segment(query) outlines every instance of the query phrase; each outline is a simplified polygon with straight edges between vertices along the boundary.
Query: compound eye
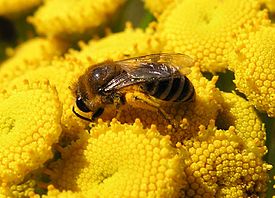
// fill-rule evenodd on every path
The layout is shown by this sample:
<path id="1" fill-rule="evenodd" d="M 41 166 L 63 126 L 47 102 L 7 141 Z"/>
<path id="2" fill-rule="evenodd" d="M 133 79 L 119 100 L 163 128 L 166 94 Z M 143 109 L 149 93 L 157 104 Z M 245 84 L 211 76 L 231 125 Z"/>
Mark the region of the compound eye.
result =
<path id="1" fill-rule="evenodd" d="M 90 112 L 90 110 L 86 105 L 81 97 L 80 97 L 76 99 L 76 104 L 79 109 L 83 112 Z"/>

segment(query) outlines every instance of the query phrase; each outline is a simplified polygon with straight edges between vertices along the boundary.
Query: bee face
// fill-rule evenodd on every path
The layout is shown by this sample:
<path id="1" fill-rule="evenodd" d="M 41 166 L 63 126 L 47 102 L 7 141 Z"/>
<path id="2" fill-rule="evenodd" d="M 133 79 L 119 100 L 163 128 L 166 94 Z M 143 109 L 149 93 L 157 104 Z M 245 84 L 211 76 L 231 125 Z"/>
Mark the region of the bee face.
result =
<path id="1" fill-rule="evenodd" d="M 193 85 L 185 75 L 179 72 L 176 66 L 187 67 L 192 66 L 192 59 L 182 54 L 155 54 L 113 62 L 107 62 L 91 67 L 79 78 L 76 90 L 76 105 L 81 112 L 93 112 L 92 119 L 85 118 L 77 113 L 73 110 L 76 115 L 81 118 L 87 120 L 93 120 L 102 114 L 106 106 L 114 106 L 117 110 L 125 101 L 125 96 L 128 91 L 135 90 L 130 87 L 138 87 L 140 92 L 142 92 L 161 101 L 172 102 L 185 102 L 194 100 L 195 93 Z"/>
<path id="2" fill-rule="evenodd" d="M 79 117 L 86 120 L 91 121 L 102 114 L 104 109 L 104 104 L 102 98 L 105 96 L 100 96 L 97 91 L 103 81 L 102 82 L 99 78 L 104 72 L 99 73 L 97 68 L 97 70 L 89 72 L 81 76 L 78 81 L 76 89 L 76 101 L 75 101 L 77 108 L 81 111 L 85 113 L 92 112 L 93 114 L 92 118 L 90 119 L 87 118 L 82 116 L 74 111 L 74 108 L 73 111 L 78 117 Z M 91 74 L 89 75 L 86 74 Z"/>

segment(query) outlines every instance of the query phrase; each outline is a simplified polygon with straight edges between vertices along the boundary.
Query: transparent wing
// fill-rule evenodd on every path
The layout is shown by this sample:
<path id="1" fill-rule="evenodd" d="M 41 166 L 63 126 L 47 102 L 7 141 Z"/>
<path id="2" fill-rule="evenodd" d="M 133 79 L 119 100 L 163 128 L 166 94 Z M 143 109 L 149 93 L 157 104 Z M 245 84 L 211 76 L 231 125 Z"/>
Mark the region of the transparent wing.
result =
<path id="1" fill-rule="evenodd" d="M 185 72 L 187 72 L 182 74 L 187 75 L 190 71 L 190 67 L 194 65 L 194 63 L 193 59 L 188 56 L 184 54 L 176 53 L 160 53 L 158 54 L 153 54 L 137 57 L 127 59 L 119 61 L 114 62 L 119 65 L 129 73 L 135 72 L 134 71 L 134 69 L 140 67 L 142 62 L 143 63 L 153 63 L 166 64 L 181 70 L 181 71 Z"/>
<path id="2" fill-rule="evenodd" d="M 178 76 L 181 74 L 178 69 L 183 68 L 190 68 L 193 64 L 193 60 L 189 57 L 183 54 L 174 54 L 162 53 L 160 54 L 154 54 L 133 58 L 123 60 L 114 62 L 116 64 L 120 66 L 125 72 L 119 75 L 114 78 L 103 87 L 102 90 L 104 92 L 114 91 L 127 86 L 144 82 L 150 82 L 156 80 L 160 80 Z M 187 72 L 183 74 L 187 74 Z"/>

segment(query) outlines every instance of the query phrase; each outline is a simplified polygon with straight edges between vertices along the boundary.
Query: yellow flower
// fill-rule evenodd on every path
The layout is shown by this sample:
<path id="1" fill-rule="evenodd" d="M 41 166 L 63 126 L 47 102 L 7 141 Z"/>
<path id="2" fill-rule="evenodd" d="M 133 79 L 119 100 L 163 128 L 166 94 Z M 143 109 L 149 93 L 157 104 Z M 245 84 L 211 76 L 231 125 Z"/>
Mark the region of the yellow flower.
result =
<path id="1" fill-rule="evenodd" d="M 177 149 L 171 146 L 171 142 L 169 136 L 161 136 L 154 125 L 149 129 L 145 129 L 138 119 L 133 125 L 121 124 L 115 120 L 108 124 L 100 119 L 98 124 L 92 127 L 90 134 L 86 133 L 81 133 L 79 139 L 68 146 L 64 148 L 60 148 L 62 159 L 54 163 L 49 168 L 53 184 L 60 190 L 70 190 L 74 192 L 83 192 L 89 197 L 112 197 L 116 196 L 121 197 L 177 197 L 185 183 L 183 169 L 184 165 L 183 161 L 183 157 L 177 154 Z"/>
<path id="2" fill-rule="evenodd" d="M 79 51 L 71 50 L 68 56 L 73 57 L 82 61 L 83 62 L 88 62 L 87 66 L 108 60 L 118 60 L 126 58 L 130 56 L 138 56 L 153 53 L 160 52 L 160 43 L 154 37 L 154 32 L 153 27 L 149 28 L 145 31 L 138 29 L 133 29 L 130 23 L 127 23 L 124 31 L 117 33 L 112 33 L 101 39 L 94 39 L 88 42 L 88 44 L 81 42 L 80 43 L 81 50 Z"/>
<path id="3" fill-rule="evenodd" d="M 230 69 L 234 71 L 235 75 L 235 83 L 238 90 L 246 95 L 249 101 L 259 109 L 268 113 L 268 115 L 274 117 L 275 115 L 275 48 L 274 44 L 275 40 L 275 27 L 264 27 L 258 31 L 249 35 L 248 38 L 240 38 L 236 43 L 235 50 L 229 54 L 229 61 Z"/>
<path id="4" fill-rule="evenodd" d="M 163 51 L 173 51 L 187 54 L 193 57 L 202 70 L 211 72 L 224 71 L 227 66 L 227 61 L 225 57 L 226 51 L 230 49 L 236 37 L 240 37 L 242 34 L 246 34 L 259 28 L 260 25 L 267 25 L 269 22 L 266 10 L 261 10 L 260 3 L 255 0 L 223 0 L 225 1 L 215 0 L 211 1 L 207 0 L 183 0 L 185 1 L 175 2 L 173 6 L 169 6 L 168 8 L 159 19 L 159 33 L 164 47 Z"/>
<path id="5" fill-rule="evenodd" d="M 235 94 L 229 93 L 222 93 L 223 99 L 222 107 L 223 111 L 219 113 L 217 121 L 217 126 L 223 129 L 227 129 L 231 126 L 234 126 L 236 134 L 246 142 L 248 149 L 256 151 L 258 155 L 263 156 L 268 151 L 265 145 L 266 137 L 266 133 L 264 125 L 251 104 L 247 101 L 239 96 Z"/>
<path id="6" fill-rule="evenodd" d="M 125 0 L 74 1 L 47 0 L 28 19 L 35 27 L 38 34 L 44 34 L 48 38 L 34 38 L 19 46 L 13 51 L 14 55 L 1 64 L 0 69 L 0 197 L 168 197 L 248 197 L 265 196 L 268 180 L 268 171 L 273 167 L 262 160 L 263 156 L 267 153 L 265 128 L 252 105 L 256 106 L 274 116 L 274 89 L 273 56 L 274 30 L 273 25 L 268 18 L 267 9 L 263 9 L 262 3 L 270 0 L 171 0 L 145 1 L 145 6 L 150 9 L 157 19 L 144 30 L 132 27 L 128 22 L 123 32 L 102 34 L 102 28 L 106 25 Z M 187 103 L 166 103 L 137 90 L 126 91 L 126 104 L 117 109 L 106 107 L 100 119 L 90 123 L 79 118 L 72 111 L 76 99 L 75 90 L 79 76 L 83 74 L 89 66 L 108 60 L 119 60 L 160 52 L 178 52 L 189 55 L 195 62 L 187 76 L 194 86 L 196 94 L 194 101 Z M 247 95 L 248 101 L 233 93 L 223 93 L 216 87 L 217 75 L 208 81 L 201 71 L 224 71 L 228 67 L 235 73 L 237 88 Z M 11 12 L 7 8 L 7 13 L 21 14 L 18 8 L 23 10 L 22 3 Z M 82 39 L 79 43 L 80 50 L 75 49 L 75 42 Z M 178 69 L 185 74 L 186 67 L 182 66 Z M 94 38 L 86 43 L 87 37 Z M 69 52 L 62 56 L 70 46 Z M 33 0 L 27 3 L 35 5 Z"/>
<path id="7" fill-rule="evenodd" d="M 37 37 L 27 41 L 18 46 L 15 50 L 8 50 L 11 57 L 4 62 L 0 66 L 0 87 L 4 82 L 8 82 L 16 77 L 21 75 L 42 65 L 40 61 L 50 61 L 53 57 L 62 55 L 65 51 L 68 45 L 60 40 L 54 39 L 49 39 L 41 38 Z"/>
<path id="8" fill-rule="evenodd" d="M 167 5 L 168 6 L 174 2 L 176 0 L 145 0 L 144 3 L 145 3 L 145 7 L 149 9 L 152 12 L 154 16 L 159 17 L 164 10 L 167 9 Z"/>
<path id="9" fill-rule="evenodd" d="M 266 192 L 266 184 L 268 180 L 268 176 L 267 171 L 273 167 L 266 163 L 261 159 L 262 155 L 259 156 L 257 152 L 249 149 L 246 144 L 246 140 L 241 138 L 236 131 L 234 127 L 231 127 L 227 130 L 219 130 L 214 126 L 214 122 L 212 121 L 206 130 L 205 126 L 201 126 L 197 137 L 184 141 L 182 145 L 178 144 L 177 146 L 187 150 L 190 157 L 185 160 L 186 165 L 185 172 L 188 184 L 183 190 L 186 197 L 194 197 L 198 196 L 209 197 L 244 197 L 262 195 Z"/>
<path id="10" fill-rule="evenodd" d="M 39 8 L 36 12 L 33 17 L 29 17 L 28 21 L 32 23 L 35 27 L 37 32 L 49 36 L 67 37 L 68 35 L 75 34 L 80 34 L 89 31 L 93 30 L 101 25 L 106 22 L 119 7 L 119 6 L 123 4 L 124 0 L 99 0 L 95 1 L 85 0 L 81 0 L 77 1 L 73 0 L 47 0 L 44 5 Z"/>
<path id="11" fill-rule="evenodd" d="M 40 5 L 38 4 L 42 3 L 42 0 L 30 0 L 26 1 L 16 0 L 11 0 L 7 1 L 5 0 L 1 0 L 0 3 L 0 15 L 3 16 L 9 16 L 22 15 L 24 12 L 28 11 L 34 7 Z"/>
<path id="12" fill-rule="evenodd" d="M 30 59 L 31 55 L 30 51 L 36 48 L 29 49 L 29 48 L 19 53 L 20 60 L 22 64 L 17 64 L 23 68 L 18 69 L 19 66 L 10 59 L 7 60 L 11 62 L 10 66 L 3 65 L 1 70 L 6 80 L 2 82 L 2 86 L 9 90 L 14 86 L 20 86 L 26 79 L 31 82 L 43 80 L 49 80 L 56 88 L 63 107 L 62 122 L 63 129 L 67 132 L 73 133 L 82 129 L 87 125 L 87 122 L 82 120 L 74 115 L 72 111 L 72 108 L 75 103 L 75 96 L 72 92 L 74 85 L 77 81 L 79 76 L 85 72 L 86 68 L 95 63 L 109 59 L 118 59 L 126 55 L 144 54 L 151 50 L 151 51 L 158 50 L 158 43 L 151 38 L 152 32 L 148 30 L 145 32 L 139 29 L 135 30 L 132 27 L 128 26 L 125 31 L 125 32 L 113 34 L 107 37 L 97 41 L 93 40 L 87 45 L 82 44 L 82 51 L 75 51 L 71 50 L 69 54 L 64 58 L 55 59 L 50 62 L 43 62 L 40 60 L 25 61 L 26 60 Z M 24 74 L 16 78 L 16 74 L 24 71 Z M 34 62 L 34 64 L 24 64 L 22 63 L 31 63 Z M 38 53 L 43 55 L 42 51 Z M 7 80 L 15 78 L 11 81 Z M 27 68 L 23 70 L 24 67 L 28 67 Z"/>
<path id="13" fill-rule="evenodd" d="M 53 157 L 51 146 L 58 141 L 61 130 L 60 122 L 61 116 L 61 107 L 57 95 L 56 90 L 47 83 L 34 83 L 30 84 L 26 80 L 24 86 L 14 87 L 12 90 L 2 91 L 0 95 L 1 102 L 0 107 L 0 186 L 8 189 L 13 184 L 17 184 L 23 181 L 24 177 L 33 170 L 37 169 L 45 162 Z"/>
<path id="14" fill-rule="evenodd" d="M 82 62 L 72 58 L 68 58 L 64 59 L 56 59 L 49 63 L 39 63 L 43 65 L 38 68 L 34 70 L 29 70 L 25 74 L 20 76 L 16 78 L 10 82 L 5 82 L 3 86 L 5 89 L 10 90 L 15 86 L 19 87 L 24 85 L 25 80 L 32 82 L 43 81 L 48 80 L 52 85 L 56 87 L 59 99 L 62 105 L 62 117 L 61 121 L 62 127 L 64 131 L 62 132 L 68 132 L 73 133 L 82 129 L 87 125 L 87 121 L 84 121 L 75 116 L 76 115 L 72 112 L 72 108 L 75 103 L 75 98 L 72 94 L 72 88 L 73 84 L 77 81 L 78 76 L 84 71 Z"/>

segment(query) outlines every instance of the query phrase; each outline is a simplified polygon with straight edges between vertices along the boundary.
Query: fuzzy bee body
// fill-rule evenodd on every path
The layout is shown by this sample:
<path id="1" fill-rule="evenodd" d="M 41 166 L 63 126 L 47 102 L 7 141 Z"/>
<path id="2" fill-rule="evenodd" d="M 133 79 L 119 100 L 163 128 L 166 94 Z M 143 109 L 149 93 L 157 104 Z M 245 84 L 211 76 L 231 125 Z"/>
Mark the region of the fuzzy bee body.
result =
<path id="1" fill-rule="evenodd" d="M 93 112 L 92 119 L 86 118 L 72 110 L 80 118 L 91 121 L 100 116 L 103 112 L 105 107 L 112 105 L 116 106 L 118 108 L 126 102 L 125 95 L 129 92 L 138 91 L 164 102 L 186 102 L 194 100 L 195 95 L 195 91 L 192 84 L 185 74 L 180 72 L 177 67 L 190 67 L 193 63 L 192 59 L 185 55 L 181 54 L 155 54 L 134 58 L 127 59 L 122 61 L 106 62 L 89 68 L 84 75 L 79 78 L 75 92 L 76 94 L 76 104 L 79 109 L 84 112 Z M 154 106 L 154 102 L 149 103 Z M 155 105 L 158 109 L 160 105 Z"/>

